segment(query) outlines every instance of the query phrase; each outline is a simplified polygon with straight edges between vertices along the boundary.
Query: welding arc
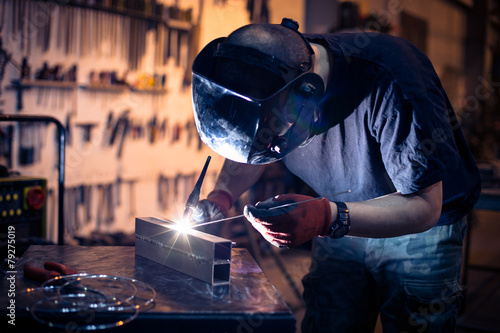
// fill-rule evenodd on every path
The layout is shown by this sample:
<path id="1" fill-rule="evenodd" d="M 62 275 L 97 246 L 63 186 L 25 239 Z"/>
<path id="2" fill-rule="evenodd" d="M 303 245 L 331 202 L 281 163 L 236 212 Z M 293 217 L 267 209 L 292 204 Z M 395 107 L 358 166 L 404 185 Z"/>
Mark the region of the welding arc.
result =
<path id="1" fill-rule="evenodd" d="M 339 192 L 331 195 L 315 197 L 307 200 L 296 202 L 289 203 L 269 208 L 269 210 L 272 210 L 299 204 L 321 199 L 326 198 L 328 198 L 343 194 L 349 193 L 352 191 L 350 190 L 346 190 L 348 191 Z M 191 226 L 191 228 L 194 228 L 211 224 L 223 222 L 229 220 L 240 218 L 245 216 L 243 214 L 235 216 L 221 219 L 207 222 L 194 225 Z"/>

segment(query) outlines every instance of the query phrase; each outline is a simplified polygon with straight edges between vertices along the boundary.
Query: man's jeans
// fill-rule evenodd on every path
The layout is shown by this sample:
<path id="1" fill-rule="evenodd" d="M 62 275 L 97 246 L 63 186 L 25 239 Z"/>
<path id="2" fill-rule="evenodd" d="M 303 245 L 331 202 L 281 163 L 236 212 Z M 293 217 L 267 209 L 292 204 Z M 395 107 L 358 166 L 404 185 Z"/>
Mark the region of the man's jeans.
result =
<path id="1" fill-rule="evenodd" d="M 462 259 L 462 246 L 466 225 L 465 218 L 453 224 L 435 227 L 422 233 L 383 239 L 348 237 L 337 239 L 318 237 L 314 240 L 310 272 L 303 278 L 304 296 L 307 306 L 305 317 L 302 323 L 302 332 L 373 332 L 379 311 L 384 333 L 419 332 L 455 332 L 456 318 L 462 295 L 462 290 L 459 283 Z"/>

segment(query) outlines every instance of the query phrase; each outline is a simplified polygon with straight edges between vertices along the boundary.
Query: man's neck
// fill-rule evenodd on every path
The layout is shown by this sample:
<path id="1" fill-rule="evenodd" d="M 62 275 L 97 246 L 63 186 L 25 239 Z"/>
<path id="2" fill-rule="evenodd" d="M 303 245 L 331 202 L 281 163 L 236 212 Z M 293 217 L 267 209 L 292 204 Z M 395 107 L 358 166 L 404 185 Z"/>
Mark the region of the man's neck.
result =
<path id="1" fill-rule="evenodd" d="M 331 73 L 333 66 L 333 59 L 330 59 L 328 52 L 324 46 L 315 43 L 311 43 L 311 47 L 313 48 L 314 52 L 314 61 L 313 72 L 319 75 L 323 80 L 325 84 L 325 90 L 328 83 L 332 73 Z"/>

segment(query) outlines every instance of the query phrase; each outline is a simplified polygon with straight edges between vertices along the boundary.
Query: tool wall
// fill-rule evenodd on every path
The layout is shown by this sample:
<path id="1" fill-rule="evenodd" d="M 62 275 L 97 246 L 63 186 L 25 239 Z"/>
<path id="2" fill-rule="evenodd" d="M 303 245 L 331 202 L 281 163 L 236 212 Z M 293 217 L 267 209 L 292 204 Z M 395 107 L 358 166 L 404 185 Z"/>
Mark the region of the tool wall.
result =
<path id="1" fill-rule="evenodd" d="M 26 0 L 0 0 L 0 90 L 0 112 L 6 114 L 26 114 L 49 115 L 58 119 L 66 128 L 65 198 L 65 223 L 68 240 L 93 232 L 133 231 L 135 216 L 151 216 L 174 219 L 178 217 L 207 156 L 212 154 L 213 158 L 202 189 L 202 196 L 211 190 L 223 160 L 200 141 L 193 119 L 190 92 L 191 64 L 198 50 L 212 39 L 223 35 L 248 22 L 247 0 L 222 1 L 185 0 L 181 1 L 75 0 L 46 1 Z M 27 176 L 47 178 L 47 236 L 53 240 L 57 239 L 57 156 L 55 126 L 44 124 L 2 123 L 0 127 L 0 164 Z"/>

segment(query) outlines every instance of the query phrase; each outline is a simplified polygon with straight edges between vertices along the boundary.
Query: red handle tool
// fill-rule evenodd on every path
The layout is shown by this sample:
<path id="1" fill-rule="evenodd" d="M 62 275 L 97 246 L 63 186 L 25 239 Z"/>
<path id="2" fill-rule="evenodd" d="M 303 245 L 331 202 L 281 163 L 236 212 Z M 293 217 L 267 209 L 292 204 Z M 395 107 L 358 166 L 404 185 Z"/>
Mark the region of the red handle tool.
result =
<path id="1" fill-rule="evenodd" d="M 25 264 L 24 267 L 24 276 L 33 280 L 35 280 L 40 282 L 44 282 L 51 279 L 62 275 L 58 272 L 54 271 L 50 271 L 32 266 L 29 264 Z"/>
<path id="2" fill-rule="evenodd" d="M 78 274 L 75 270 L 68 267 L 68 266 L 55 262 L 48 261 L 44 263 L 44 269 L 35 267 L 29 264 L 24 264 L 24 276 L 31 279 L 41 282 L 45 282 L 46 281 L 62 275 L 67 275 Z"/>
<path id="3" fill-rule="evenodd" d="M 48 261 L 44 263 L 44 265 L 45 269 L 55 271 L 61 274 L 62 275 L 68 275 L 77 274 L 77 272 L 73 269 L 72 269 L 65 265 L 56 262 L 52 262 Z"/>

